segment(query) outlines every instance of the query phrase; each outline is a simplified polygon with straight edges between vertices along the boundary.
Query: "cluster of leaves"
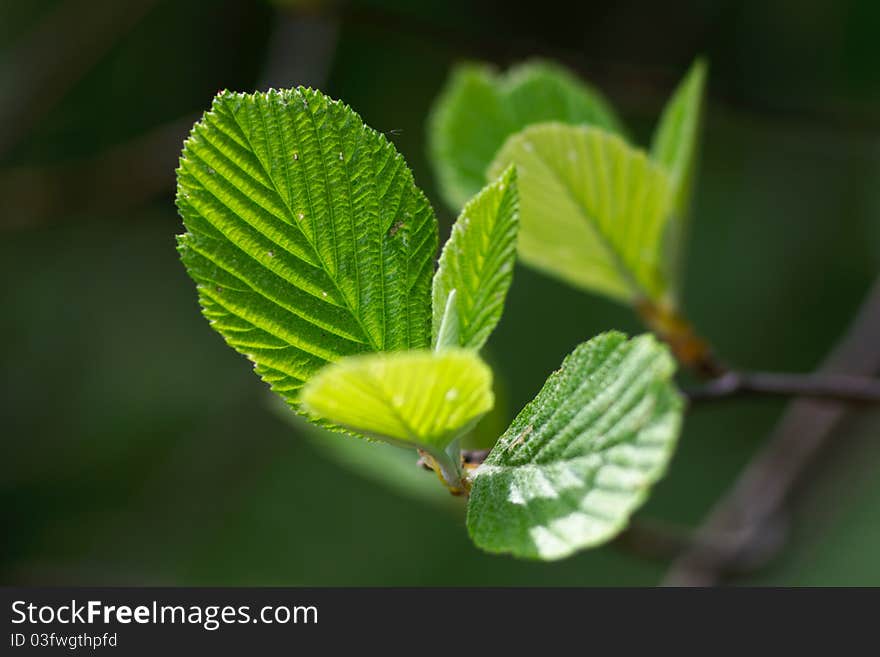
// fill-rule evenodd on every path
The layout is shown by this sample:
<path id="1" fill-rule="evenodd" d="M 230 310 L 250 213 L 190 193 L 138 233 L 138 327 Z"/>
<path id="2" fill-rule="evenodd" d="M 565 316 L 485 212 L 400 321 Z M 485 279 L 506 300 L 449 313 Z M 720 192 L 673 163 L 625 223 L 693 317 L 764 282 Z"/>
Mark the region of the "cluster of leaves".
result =
<path id="1" fill-rule="evenodd" d="M 673 307 L 677 302 L 681 250 L 685 234 L 696 159 L 706 67 L 699 59 L 691 68 L 664 109 L 648 153 L 631 144 L 621 122 L 601 94 L 556 65 L 540 62 L 526 63 L 500 75 L 484 65 L 463 65 L 452 75 L 433 112 L 429 132 L 431 154 L 445 200 L 455 208 L 487 178 L 513 163 L 519 174 L 522 222 L 519 238 L 519 255 L 525 263 L 575 286 L 631 304 L 644 302 Z"/>
<path id="2" fill-rule="evenodd" d="M 651 159 L 627 145 L 607 103 L 568 74 L 547 65 L 529 65 L 498 79 L 483 68 L 467 67 L 455 74 L 434 115 L 432 145 L 447 200 L 463 207 L 436 265 L 437 217 L 396 148 L 345 104 L 305 88 L 249 94 L 221 92 L 185 143 L 179 167 L 177 203 L 187 231 L 179 237 L 179 253 L 196 284 L 203 313 L 228 344 L 251 360 L 258 375 L 296 411 L 325 427 L 354 436 L 417 450 L 452 492 L 469 493 L 467 525 L 474 542 L 486 550 L 551 560 L 612 538 L 625 524 L 667 465 L 679 431 L 682 403 L 671 381 L 676 367 L 666 348 L 648 334 L 632 339 L 606 332 L 575 349 L 499 439 L 484 464 L 470 472 L 461 464 L 460 441 L 493 406 L 492 372 L 478 354 L 501 317 L 518 250 L 524 260 L 570 281 L 626 299 L 668 297 L 670 289 L 658 263 L 661 236 L 685 205 L 694 141 L 686 89 L 702 83 L 686 81 L 663 118 Z M 699 66 L 688 80 L 703 76 Z"/>

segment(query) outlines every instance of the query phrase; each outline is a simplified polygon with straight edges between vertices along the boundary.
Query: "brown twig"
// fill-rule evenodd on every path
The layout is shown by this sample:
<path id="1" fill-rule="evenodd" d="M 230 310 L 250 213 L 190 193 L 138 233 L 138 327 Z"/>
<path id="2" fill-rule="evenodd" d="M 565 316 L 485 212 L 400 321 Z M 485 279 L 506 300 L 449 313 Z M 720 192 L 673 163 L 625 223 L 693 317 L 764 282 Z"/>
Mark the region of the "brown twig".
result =
<path id="1" fill-rule="evenodd" d="M 799 374 L 756 372 L 742 372 L 730 371 L 698 388 L 687 390 L 686 395 L 691 402 L 734 399 L 746 396 L 768 396 L 801 397 L 819 400 L 828 400 L 846 403 L 862 403 L 873 404 L 880 403 L 880 380 L 868 377 L 834 374 Z"/>
<path id="2" fill-rule="evenodd" d="M 728 372 L 727 367 L 718 359 L 708 341 L 701 337 L 690 323 L 674 308 L 644 300 L 636 303 L 636 310 L 644 323 L 662 340 L 667 343 L 680 364 L 693 372 L 702 379 L 718 379 Z"/>
<path id="3" fill-rule="evenodd" d="M 792 403 L 766 444 L 744 470 L 729 492 L 722 498 L 696 535 L 697 541 L 674 562 L 664 583 L 673 586 L 706 586 L 718 583 L 733 570 L 752 546 L 763 542 L 769 530 L 778 529 L 786 505 L 802 479 L 807 468 L 831 438 L 848 410 L 846 406 L 834 401 L 799 400 Z M 819 370 L 818 376 L 861 376 L 876 375 L 880 368 L 880 279 L 878 279 L 850 328 Z M 700 537 L 729 535 L 720 550 L 707 551 L 701 547 Z"/>
<path id="4" fill-rule="evenodd" d="M 736 537 L 724 534 L 705 534 L 698 536 L 687 528 L 637 517 L 631 521 L 628 527 L 615 538 L 610 545 L 615 548 L 645 559 L 667 561 L 677 557 L 686 551 L 699 548 L 702 553 L 713 555 L 725 555 L 726 547 Z M 753 544 L 748 553 L 743 553 L 737 561 L 737 567 L 747 569 L 766 560 L 768 554 L 777 549 L 782 537 L 780 533 L 764 533 L 762 542 Z"/>

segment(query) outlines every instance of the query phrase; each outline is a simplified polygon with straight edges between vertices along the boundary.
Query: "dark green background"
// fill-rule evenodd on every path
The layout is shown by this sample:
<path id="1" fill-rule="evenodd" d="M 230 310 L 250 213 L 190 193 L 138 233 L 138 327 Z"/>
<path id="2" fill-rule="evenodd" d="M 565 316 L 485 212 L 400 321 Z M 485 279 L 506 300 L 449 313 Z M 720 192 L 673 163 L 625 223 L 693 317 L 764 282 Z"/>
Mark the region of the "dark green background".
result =
<path id="1" fill-rule="evenodd" d="M 185 127 L 222 87 L 247 91 L 262 86 L 280 26 L 330 20 L 339 30 L 326 80 L 304 44 L 281 38 L 300 74 L 356 108 L 370 125 L 391 135 L 438 209 L 444 234 L 453 217 L 441 206 L 425 156 L 425 114 L 455 60 L 484 58 L 504 66 L 534 54 L 562 59 L 605 91 L 643 144 L 664 101 L 694 56 L 705 53 L 711 63 L 710 88 L 685 297 L 688 313 L 728 360 L 742 367 L 804 371 L 815 367 L 847 325 L 880 268 L 880 8 L 873 0 L 829 2 L 531 3 L 393 0 L 334 4 L 336 18 L 302 18 L 301 2 L 285 15 L 268 2 L 160 0 L 85 66 L 91 18 L 120 3 L 101 1 L 0 1 L 0 132 L 9 147 L 0 153 L 0 335 L 2 346 L 0 421 L 0 584 L 119 584 L 500 585 L 654 584 L 667 567 L 605 547 L 556 564 L 534 564 L 480 554 L 468 541 L 461 513 L 397 494 L 328 460 L 271 409 L 268 394 L 245 360 L 228 349 L 199 314 L 194 289 L 174 251 L 174 235 L 182 230 L 172 202 L 173 171 Z M 822 456 L 796 506 L 789 546 L 767 568 L 739 582 L 783 584 L 880 584 L 880 417 L 863 412 Z M 509 391 L 511 413 L 528 401 L 572 346 L 605 329 L 642 330 L 631 312 L 518 267 L 505 316 L 490 343 L 490 356 Z M 765 438 L 783 408 L 782 402 L 746 401 L 701 407 L 691 414 L 672 468 L 640 516 L 696 525 Z M 37 37 L 61 5 L 79 8 L 62 32 L 70 41 Z M 172 122 L 163 147 L 141 139 Z M 272 83 L 294 85 L 304 80 L 276 77 Z"/>

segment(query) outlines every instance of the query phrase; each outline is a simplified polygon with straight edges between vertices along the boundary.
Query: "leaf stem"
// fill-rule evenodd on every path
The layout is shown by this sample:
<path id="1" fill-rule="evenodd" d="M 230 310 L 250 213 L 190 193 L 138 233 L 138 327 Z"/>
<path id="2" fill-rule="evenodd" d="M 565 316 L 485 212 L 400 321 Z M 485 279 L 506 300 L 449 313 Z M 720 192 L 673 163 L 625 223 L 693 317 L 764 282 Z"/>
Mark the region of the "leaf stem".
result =
<path id="1" fill-rule="evenodd" d="M 717 379 L 729 370 L 717 357 L 708 341 L 701 337 L 687 320 L 671 305 L 660 304 L 644 299 L 636 302 L 635 306 L 638 313 L 650 330 L 667 343 L 681 365 L 691 370 L 702 379 Z"/>
<path id="2" fill-rule="evenodd" d="M 444 450 L 433 450 L 429 451 L 423 448 L 418 450 L 422 462 L 433 470 L 442 482 L 453 495 L 468 495 L 469 488 L 466 478 L 462 475 L 460 442 L 457 438 Z"/>
<path id="3" fill-rule="evenodd" d="M 875 404 L 880 403 L 880 380 L 868 377 L 837 374 L 802 374 L 730 371 L 704 385 L 686 392 L 688 399 L 692 402 L 732 399 L 747 396 L 761 395 L 766 396 L 802 397 L 848 403 L 862 403 Z"/>
<path id="4" fill-rule="evenodd" d="M 801 397 L 847 403 L 880 404 L 880 380 L 868 377 L 826 373 L 804 374 L 738 371 L 730 369 L 718 359 L 710 345 L 674 307 L 643 299 L 636 304 L 637 311 L 649 328 L 668 344 L 679 363 L 707 381 L 703 386 L 685 391 L 690 402 L 699 402 L 757 396 Z"/>

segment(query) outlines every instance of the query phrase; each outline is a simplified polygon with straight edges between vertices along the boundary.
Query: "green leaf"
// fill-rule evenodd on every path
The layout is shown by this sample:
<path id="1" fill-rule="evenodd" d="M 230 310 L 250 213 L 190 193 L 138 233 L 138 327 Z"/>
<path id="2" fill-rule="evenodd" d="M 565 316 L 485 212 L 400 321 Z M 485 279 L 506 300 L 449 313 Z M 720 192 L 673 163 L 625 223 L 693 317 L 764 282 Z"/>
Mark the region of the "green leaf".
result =
<path id="1" fill-rule="evenodd" d="M 455 70 L 435 103 L 429 122 L 429 152 L 444 200 L 453 208 L 460 208 L 485 185 L 487 168 L 508 136 L 533 123 L 556 121 L 572 124 L 591 124 L 621 133 L 621 124 L 602 95 L 562 67 L 541 61 L 534 61 L 518 65 L 501 75 L 486 65 L 470 64 L 462 65 Z"/>
<path id="2" fill-rule="evenodd" d="M 516 252 L 516 239 L 519 221 L 516 170 L 510 166 L 498 179 L 488 185 L 466 205 L 452 229 L 452 233 L 443 250 L 433 281 L 434 344 L 444 346 L 450 342 L 449 331 L 453 331 L 459 346 L 480 350 L 500 319 L 506 295 L 511 283 Z M 456 326 L 450 327 L 449 322 L 455 322 Z"/>
<path id="3" fill-rule="evenodd" d="M 317 370 L 342 357 L 365 352 L 428 347 L 431 329 L 430 284 L 437 239 L 436 219 L 424 194 L 418 190 L 403 159 L 384 136 L 367 127 L 353 110 L 313 89 L 298 89 L 249 94 L 221 92 L 185 143 L 178 171 L 177 204 L 188 232 L 178 237 L 181 256 L 197 287 L 204 314 L 232 347 L 252 360 L 259 375 L 296 408 L 297 391 Z"/>
<path id="4" fill-rule="evenodd" d="M 651 151 L 651 158 L 668 171 L 674 198 L 673 205 L 674 216 L 670 224 L 667 248 L 667 267 L 671 276 L 677 277 L 680 269 L 679 261 L 689 216 L 693 184 L 697 160 L 707 66 L 703 60 L 697 59 L 665 107 L 653 137 Z"/>
<path id="5" fill-rule="evenodd" d="M 479 547 L 491 552 L 505 552 L 521 557 L 550 560 L 565 557 L 578 550 L 607 542 L 625 527 L 631 514 L 645 501 L 650 486 L 662 476 L 673 451 L 681 425 L 682 402 L 671 381 L 676 365 L 669 354 L 650 334 L 628 340 L 620 333 L 605 333 L 579 346 L 565 359 L 560 370 L 551 375 L 535 399 L 522 410 L 481 467 L 474 474 L 467 519 L 470 536 Z"/>
<path id="6" fill-rule="evenodd" d="M 707 67 L 703 60 L 697 59 L 676 90 L 664 109 L 652 139 L 651 156 L 653 160 L 668 170 L 676 199 L 676 210 L 685 215 L 690 201 L 690 188 L 696 163 Z"/>
<path id="7" fill-rule="evenodd" d="M 441 352 L 422 350 L 349 357 L 323 369 L 306 384 L 301 393 L 301 401 L 308 412 L 317 417 L 365 435 L 399 445 L 420 447 L 438 454 L 451 442 L 472 427 L 493 405 L 492 372 L 474 351 L 461 349 L 448 349 Z"/>
<path id="8" fill-rule="evenodd" d="M 620 137 L 597 128 L 547 123 L 532 126 L 508 139 L 490 168 L 490 175 L 496 175 L 511 164 L 517 165 L 520 208 L 519 256 L 528 264 L 578 287 L 597 292 L 629 303 L 645 298 L 660 301 L 669 290 L 663 262 L 663 233 L 670 216 L 671 190 L 667 174 L 640 150 L 630 146 Z"/>

